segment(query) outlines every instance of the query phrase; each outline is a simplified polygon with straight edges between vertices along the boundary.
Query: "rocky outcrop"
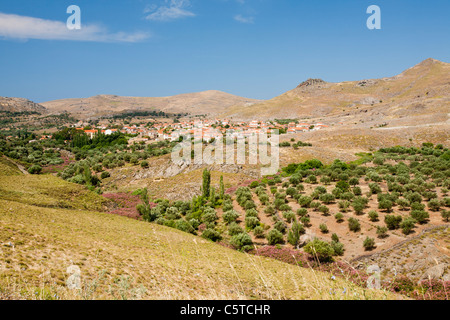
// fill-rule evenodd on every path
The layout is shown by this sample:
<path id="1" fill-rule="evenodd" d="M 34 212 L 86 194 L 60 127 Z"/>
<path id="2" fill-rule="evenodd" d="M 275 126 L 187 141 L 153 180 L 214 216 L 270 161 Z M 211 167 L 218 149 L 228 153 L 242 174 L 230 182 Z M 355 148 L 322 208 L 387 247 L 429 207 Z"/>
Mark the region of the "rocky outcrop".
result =
<path id="1" fill-rule="evenodd" d="M 447 239 L 450 231 L 448 225 L 436 226 L 426 229 L 416 236 L 399 243 L 390 248 L 377 253 L 362 256 L 352 260 L 351 263 L 356 269 L 364 269 L 368 265 L 377 264 L 383 272 L 385 278 L 389 279 L 402 274 L 407 276 L 411 279 L 418 281 L 425 279 L 432 279 L 441 280 L 449 278 L 449 273 L 450 257 L 443 248 L 444 239 Z"/>
<path id="2" fill-rule="evenodd" d="M 371 79 L 369 80 L 364 80 L 360 81 L 355 85 L 358 87 L 367 87 L 372 86 L 378 83 L 376 82 L 378 81 Z"/>
<path id="3" fill-rule="evenodd" d="M 437 280 L 441 278 L 444 274 L 448 266 L 448 264 L 446 263 L 442 263 L 425 270 L 427 271 L 423 274 L 422 279 L 432 279 Z"/>
<path id="4" fill-rule="evenodd" d="M 324 80 L 320 79 L 314 79 L 310 78 L 308 79 L 297 86 L 297 88 L 315 87 L 316 87 L 320 88 L 322 84 L 323 85 L 327 83 Z"/>

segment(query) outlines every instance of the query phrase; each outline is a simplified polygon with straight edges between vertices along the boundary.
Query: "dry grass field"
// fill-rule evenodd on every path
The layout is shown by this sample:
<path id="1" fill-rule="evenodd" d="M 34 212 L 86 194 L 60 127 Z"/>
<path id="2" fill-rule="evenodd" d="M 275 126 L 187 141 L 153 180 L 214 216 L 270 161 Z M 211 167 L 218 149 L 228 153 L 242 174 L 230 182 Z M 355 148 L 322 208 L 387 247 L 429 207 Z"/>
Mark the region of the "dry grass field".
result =
<path id="1" fill-rule="evenodd" d="M 40 176 L 9 176 L 1 175 L 0 183 L 0 298 L 5 299 L 397 299 L 401 297 L 382 291 L 364 289 L 342 279 L 332 280 L 329 274 L 298 267 L 274 260 L 238 252 L 174 229 L 101 212 L 104 198 L 85 190 L 82 186 L 69 183 L 50 175 Z M 74 265 L 81 269 L 82 290 L 69 290 L 66 286 L 68 267 Z"/>

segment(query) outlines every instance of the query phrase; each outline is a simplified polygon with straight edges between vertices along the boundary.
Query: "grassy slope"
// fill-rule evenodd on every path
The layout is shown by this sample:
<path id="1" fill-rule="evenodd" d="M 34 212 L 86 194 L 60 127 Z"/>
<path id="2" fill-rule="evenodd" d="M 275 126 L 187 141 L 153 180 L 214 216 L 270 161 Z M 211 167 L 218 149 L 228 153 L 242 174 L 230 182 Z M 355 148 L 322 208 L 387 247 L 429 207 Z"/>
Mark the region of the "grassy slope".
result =
<path id="1" fill-rule="evenodd" d="M 14 176 L 21 175 L 22 173 L 16 165 L 7 158 L 3 156 L 0 155 L 0 175 L 5 176 Z"/>
<path id="2" fill-rule="evenodd" d="M 341 279 L 331 280 L 328 274 L 314 272 L 273 260 L 244 254 L 173 229 L 98 212 L 83 210 L 100 208 L 102 200 L 99 196 L 83 190 L 81 186 L 68 183 L 52 176 L 30 176 L 14 177 L 0 176 L 0 185 L 3 190 L 0 197 L 0 298 L 50 298 L 56 296 L 60 298 L 117 298 L 174 299 L 247 299 L 251 298 L 266 299 L 391 299 L 397 297 L 387 293 L 363 289 Z M 73 263 L 80 267 L 84 290 L 80 292 L 67 290 L 64 283 L 69 275 L 66 271 Z M 59 201 L 67 202 L 71 198 L 71 208 L 58 208 Z M 336 294 L 328 294 L 332 287 Z M 13 191 L 18 197 L 10 196 Z M 130 277 L 128 283 L 125 277 Z"/>

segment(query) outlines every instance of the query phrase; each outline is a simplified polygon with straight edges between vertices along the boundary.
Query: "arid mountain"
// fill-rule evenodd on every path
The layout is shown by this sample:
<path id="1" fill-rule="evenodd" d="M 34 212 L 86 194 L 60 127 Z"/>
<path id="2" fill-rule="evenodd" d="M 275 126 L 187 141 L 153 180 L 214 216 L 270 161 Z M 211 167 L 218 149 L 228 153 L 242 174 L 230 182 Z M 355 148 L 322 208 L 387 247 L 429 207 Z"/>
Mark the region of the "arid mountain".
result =
<path id="1" fill-rule="evenodd" d="M 40 114 L 43 114 L 47 112 L 46 108 L 43 106 L 26 99 L 20 98 L 0 97 L 0 111 L 19 112 L 36 112 Z"/>
<path id="2" fill-rule="evenodd" d="M 188 113 L 192 115 L 208 114 L 209 116 L 213 116 L 231 106 L 238 106 L 242 107 L 250 105 L 261 101 L 240 97 L 220 91 L 211 90 L 202 92 L 183 94 L 167 97 L 124 97 L 113 95 L 100 95 L 84 99 L 66 99 L 46 102 L 42 104 L 53 113 L 57 113 L 66 111 L 79 118 L 83 119 L 102 116 L 114 113 L 119 113 L 128 110 L 154 110 L 163 111 L 167 113 Z"/>
<path id="3" fill-rule="evenodd" d="M 450 110 L 450 64 L 432 59 L 428 59 L 394 77 L 378 79 L 335 83 L 326 82 L 320 79 L 310 79 L 302 83 L 298 87 L 270 100 L 264 101 L 245 108 L 237 106 L 228 109 L 221 115 L 243 120 L 257 118 L 261 119 L 288 118 L 313 119 L 321 120 L 326 118 L 326 122 L 350 124 L 352 125 L 364 123 L 366 127 L 368 123 L 375 124 L 392 120 L 398 125 L 433 123 L 442 123 L 447 121 Z"/>

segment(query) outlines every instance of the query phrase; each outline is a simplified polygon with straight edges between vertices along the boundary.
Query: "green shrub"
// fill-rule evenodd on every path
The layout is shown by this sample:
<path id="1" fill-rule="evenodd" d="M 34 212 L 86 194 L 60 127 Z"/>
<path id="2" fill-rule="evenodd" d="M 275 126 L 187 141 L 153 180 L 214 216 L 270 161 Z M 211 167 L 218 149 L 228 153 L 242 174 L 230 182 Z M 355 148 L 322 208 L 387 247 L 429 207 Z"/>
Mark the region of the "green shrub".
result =
<path id="1" fill-rule="evenodd" d="M 425 208 L 425 204 L 420 203 L 416 202 L 415 202 L 411 204 L 411 210 L 424 210 Z"/>
<path id="2" fill-rule="evenodd" d="M 428 202 L 428 206 L 431 211 L 439 211 L 441 206 L 441 204 L 439 200 L 437 199 L 432 199 Z"/>
<path id="3" fill-rule="evenodd" d="M 410 234 L 411 230 L 413 229 L 415 224 L 415 220 L 412 218 L 405 218 L 400 224 L 400 228 L 401 228 L 403 233 L 406 235 Z"/>
<path id="4" fill-rule="evenodd" d="M 181 218 L 181 214 L 179 212 L 178 208 L 174 207 L 170 207 L 166 209 L 165 218 L 168 220 L 176 220 Z"/>
<path id="5" fill-rule="evenodd" d="M 269 245 L 273 245 L 282 243 L 284 242 L 284 238 L 282 233 L 280 231 L 276 229 L 272 229 L 266 236 L 266 238 L 268 242 Z"/>
<path id="6" fill-rule="evenodd" d="M 337 241 L 332 241 L 330 244 L 334 252 L 334 255 L 338 256 L 342 256 L 344 253 L 344 245 L 341 243 Z"/>
<path id="7" fill-rule="evenodd" d="M 402 220 L 402 217 L 399 215 L 396 216 L 392 215 L 386 215 L 384 220 L 386 225 L 389 230 L 393 230 L 398 229 Z"/>
<path id="8" fill-rule="evenodd" d="M 195 233 L 195 229 L 194 228 L 191 224 L 184 220 L 182 219 L 180 219 L 175 222 L 175 228 L 179 230 L 183 231 L 187 233 Z"/>
<path id="9" fill-rule="evenodd" d="M 213 210 L 205 212 L 202 218 L 203 222 L 208 223 L 215 223 L 218 219 L 216 212 Z"/>
<path id="10" fill-rule="evenodd" d="M 298 199 L 298 202 L 301 207 L 306 208 L 310 207 L 311 201 L 312 203 L 312 198 L 308 196 L 302 196 L 302 197 Z"/>
<path id="11" fill-rule="evenodd" d="M 305 252 L 310 254 L 318 259 L 319 261 L 323 262 L 327 262 L 332 260 L 332 257 L 335 253 L 331 245 L 328 243 L 319 239 L 316 238 L 312 241 L 311 241 L 305 245 L 304 250 Z"/>
<path id="12" fill-rule="evenodd" d="M 251 238 L 250 235 L 244 232 L 245 233 L 240 233 L 235 235 L 231 237 L 230 242 L 231 245 L 236 249 L 244 251 L 248 251 L 248 250 L 252 249 L 252 247 L 253 243 Z"/>
<path id="13" fill-rule="evenodd" d="M 446 197 L 443 199 L 442 198 L 442 202 L 445 207 L 450 207 L 450 198 Z"/>
<path id="14" fill-rule="evenodd" d="M 360 187 L 354 187 L 353 190 L 353 194 L 356 196 L 362 195 L 362 191 Z"/>
<path id="15" fill-rule="evenodd" d="M 296 217 L 294 212 L 292 211 L 286 211 L 284 212 L 283 213 L 283 218 L 286 219 L 287 222 L 290 223 L 295 220 L 295 216 Z"/>
<path id="16" fill-rule="evenodd" d="M 194 218 L 193 218 L 189 220 L 190 225 L 196 230 L 197 230 L 200 224 L 201 224 L 199 220 Z"/>
<path id="17" fill-rule="evenodd" d="M 148 168 L 149 166 L 149 165 L 148 161 L 145 161 L 145 160 L 140 163 L 140 164 L 142 168 Z"/>
<path id="18" fill-rule="evenodd" d="M 296 212 L 299 217 L 302 217 L 307 215 L 308 213 L 307 209 L 305 208 L 301 208 L 296 211 L 298 212 Z"/>
<path id="19" fill-rule="evenodd" d="M 369 187 L 372 194 L 381 193 L 382 191 L 380 186 L 376 183 L 369 183 Z"/>
<path id="20" fill-rule="evenodd" d="M 355 177 L 353 177 L 348 180 L 350 181 L 348 181 L 351 186 L 355 186 L 359 184 L 359 179 Z"/>
<path id="21" fill-rule="evenodd" d="M 377 226 L 377 230 L 376 232 L 378 236 L 378 237 L 383 238 L 387 236 L 387 234 L 388 228 L 383 226 Z"/>
<path id="22" fill-rule="evenodd" d="M 374 222 L 378 221 L 378 218 L 379 216 L 377 212 L 373 210 L 369 211 L 368 215 L 371 221 Z"/>
<path id="23" fill-rule="evenodd" d="M 363 242 L 363 246 L 365 249 L 366 250 L 372 250 L 375 246 L 375 241 L 374 239 L 367 236 L 365 240 Z"/>
<path id="24" fill-rule="evenodd" d="M 332 203 L 336 199 L 334 195 L 327 193 L 325 193 L 320 195 L 319 200 L 326 204 L 328 204 Z"/>
<path id="25" fill-rule="evenodd" d="M 349 182 L 341 180 L 336 183 L 336 188 L 338 188 L 342 190 L 342 192 L 346 192 L 350 190 L 350 186 Z"/>
<path id="26" fill-rule="evenodd" d="M 338 223 L 343 221 L 344 219 L 344 217 L 342 213 L 338 212 L 339 213 L 336 213 L 334 217 L 335 217 L 335 218 Z"/>
<path id="27" fill-rule="evenodd" d="M 304 216 L 300 218 L 301 223 L 305 226 L 309 226 L 310 224 L 310 218 L 308 216 Z"/>
<path id="28" fill-rule="evenodd" d="M 296 222 L 294 222 L 291 228 L 288 233 L 287 239 L 289 243 L 295 247 L 297 246 L 300 239 L 300 236 L 305 233 L 305 229 L 304 229 L 303 225 L 300 224 Z"/>
<path id="29" fill-rule="evenodd" d="M 208 228 L 203 231 L 202 236 L 204 238 L 210 240 L 214 242 L 220 241 L 222 238 L 219 232 L 216 230 L 209 228 Z"/>
<path id="30" fill-rule="evenodd" d="M 271 205 L 268 206 L 264 209 L 264 213 L 268 215 L 271 215 L 275 213 L 275 207 Z"/>
<path id="31" fill-rule="evenodd" d="M 286 224 L 281 221 L 279 221 L 274 224 L 274 229 L 275 229 L 282 233 L 283 234 L 287 233 L 286 232 Z"/>
<path id="32" fill-rule="evenodd" d="M 333 233 L 331 237 L 332 241 L 337 242 L 339 242 L 339 238 L 337 234 L 335 233 Z"/>
<path id="33" fill-rule="evenodd" d="M 348 208 L 349 208 L 351 204 L 350 202 L 346 200 L 343 200 L 338 202 L 338 206 L 340 210 L 340 211 L 345 212 L 346 212 Z"/>
<path id="34" fill-rule="evenodd" d="M 288 195 L 292 197 L 293 197 L 298 193 L 297 189 L 293 187 L 289 187 L 288 189 L 287 187 L 286 194 Z"/>
<path id="35" fill-rule="evenodd" d="M 415 192 L 408 194 L 404 197 L 411 203 L 415 203 L 413 202 L 421 203 L 422 201 L 422 197 L 418 192 Z"/>
<path id="36" fill-rule="evenodd" d="M 29 173 L 32 174 L 38 174 L 42 171 L 42 167 L 38 165 L 32 165 L 28 170 Z"/>
<path id="37" fill-rule="evenodd" d="M 264 228 L 260 226 L 258 226 L 253 229 L 253 234 L 254 234 L 256 238 L 265 238 L 264 232 Z"/>
<path id="38" fill-rule="evenodd" d="M 318 211 L 322 213 L 324 215 L 328 215 L 330 210 L 327 206 L 322 205 L 318 207 Z"/>
<path id="39" fill-rule="evenodd" d="M 256 208 L 256 205 L 254 201 L 252 200 L 248 200 L 245 202 L 244 209 L 246 210 L 253 209 L 251 208 Z"/>
<path id="40" fill-rule="evenodd" d="M 390 213 L 393 206 L 393 202 L 390 200 L 386 199 L 382 199 L 378 204 L 378 208 L 382 210 L 384 209 L 385 210 Z"/>
<path id="41" fill-rule="evenodd" d="M 311 175 L 307 177 L 306 182 L 312 184 L 317 184 L 317 177 L 313 175 Z"/>
<path id="42" fill-rule="evenodd" d="M 260 222 L 258 218 L 256 217 L 246 217 L 245 220 L 245 224 L 247 228 L 251 229 L 251 230 L 260 225 Z"/>
<path id="43" fill-rule="evenodd" d="M 239 217 L 240 216 L 239 213 L 234 210 L 231 210 L 226 212 L 222 215 L 223 219 L 227 224 L 229 224 L 236 221 Z"/>
<path id="44" fill-rule="evenodd" d="M 246 217 L 258 217 L 259 214 L 257 210 L 253 208 L 249 210 L 246 210 Z"/>
<path id="45" fill-rule="evenodd" d="M 279 208 L 280 211 L 290 211 L 293 209 L 287 204 L 282 204 Z"/>
<path id="46" fill-rule="evenodd" d="M 365 203 L 359 200 L 355 200 L 352 204 L 352 206 L 356 214 L 359 215 L 363 214 L 365 207 Z"/>
<path id="47" fill-rule="evenodd" d="M 349 192 L 345 192 L 340 195 L 340 199 L 345 200 L 350 200 L 354 199 L 355 195 L 353 193 Z"/>
<path id="48" fill-rule="evenodd" d="M 397 204 L 399 205 L 402 210 L 406 210 L 410 205 L 410 203 L 407 199 L 401 198 L 397 200 Z"/>
<path id="49" fill-rule="evenodd" d="M 328 228 L 326 224 L 321 224 L 319 225 L 319 229 L 320 229 L 322 233 L 327 233 L 329 232 Z"/>
<path id="50" fill-rule="evenodd" d="M 449 221 L 450 217 L 450 210 L 442 210 L 441 213 L 442 219 L 447 222 Z"/>
<path id="51" fill-rule="evenodd" d="M 425 223 L 429 217 L 429 213 L 423 210 L 412 210 L 410 214 L 412 218 L 416 221 L 421 224 Z"/>
<path id="52" fill-rule="evenodd" d="M 225 200 L 223 203 L 223 211 L 226 212 L 232 210 L 233 210 L 233 205 L 231 200 Z"/>
<path id="53" fill-rule="evenodd" d="M 101 176 L 100 174 L 101 179 L 105 179 L 110 177 L 110 173 L 107 171 L 105 171 L 101 173 Z"/>
<path id="54" fill-rule="evenodd" d="M 312 203 L 311 201 L 310 207 L 314 209 L 314 211 L 317 211 L 318 209 L 321 205 L 321 203 L 317 201 L 313 201 Z"/>
<path id="55" fill-rule="evenodd" d="M 229 224 L 228 228 L 228 232 L 230 236 L 233 236 L 244 232 L 244 231 L 237 223 L 233 222 Z"/>
<path id="56" fill-rule="evenodd" d="M 352 217 L 351 216 L 348 220 L 349 225 L 349 229 L 350 231 L 357 232 L 361 230 L 360 224 L 358 220 Z"/>
<path id="57" fill-rule="evenodd" d="M 249 187 L 253 189 L 254 188 L 258 187 L 259 186 L 259 182 L 257 181 L 253 181 L 250 185 Z"/>

